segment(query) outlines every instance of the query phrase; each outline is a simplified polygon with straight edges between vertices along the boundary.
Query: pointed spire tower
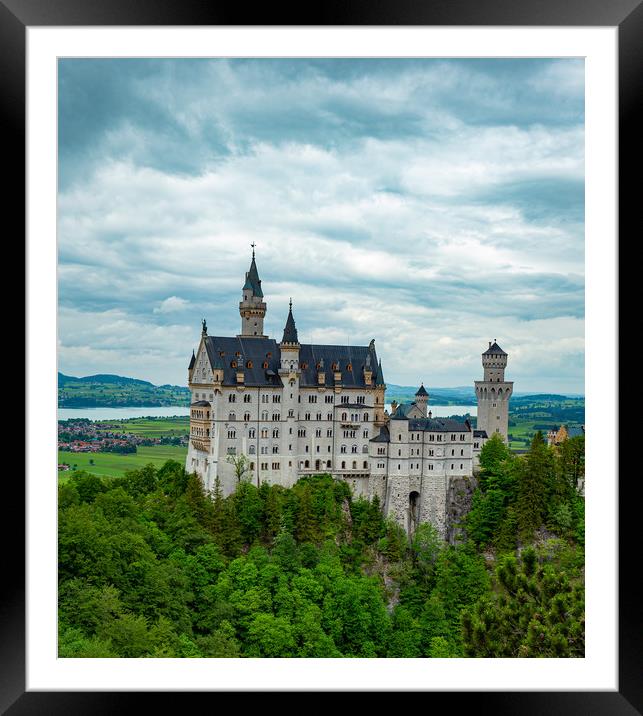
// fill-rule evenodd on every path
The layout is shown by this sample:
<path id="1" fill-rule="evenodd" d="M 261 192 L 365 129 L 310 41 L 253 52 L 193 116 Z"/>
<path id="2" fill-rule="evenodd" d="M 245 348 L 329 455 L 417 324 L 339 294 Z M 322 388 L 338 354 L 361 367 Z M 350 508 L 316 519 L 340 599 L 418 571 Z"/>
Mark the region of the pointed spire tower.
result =
<path id="1" fill-rule="evenodd" d="M 419 389 L 415 394 L 415 401 L 416 405 L 422 412 L 424 417 L 428 416 L 427 415 L 427 411 L 428 405 L 429 395 L 422 383 Z"/>
<path id="2" fill-rule="evenodd" d="M 375 385 L 375 426 L 382 426 L 386 424 L 385 407 L 385 395 L 386 385 L 384 379 L 381 358 L 378 363 Z"/>
<path id="3" fill-rule="evenodd" d="M 298 335 L 292 311 L 292 299 L 290 299 L 289 306 L 289 311 L 283 335 L 282 344 L 286 344 L 299 345 Z"/>
<path id="4" fill-rule="evenodd" d="M 242 300 L 239 305 L 239 309 L 241 318 L 241 330 L 240 337 L 253 337 L 266 338 L 263 334 L 263 324 L 265 315 L 267 308 L 266 304 L 263 300 L 263 294 L 256 264 L 255 257 L 255 245 L 253 242 L 252 247 L 252 258 L 249 270 L 245 275 L 245 283 L 242 290 Z"/>
<path id="5" fill-rule="evenodd" d="M 282 340 L 279 345 L 280 351 L 280 367 L 278 372 L 284 383 L 288 382 L 291 387 L 298 386 L 300 374 L 300 344 L 298 340 L 298 334 L 292 311 L 292 299 L 290 299 L 288 315 L 285 326 Z M 295 405 L 286 401 L 284 405 L 286 409 L 295 409 Z"/>

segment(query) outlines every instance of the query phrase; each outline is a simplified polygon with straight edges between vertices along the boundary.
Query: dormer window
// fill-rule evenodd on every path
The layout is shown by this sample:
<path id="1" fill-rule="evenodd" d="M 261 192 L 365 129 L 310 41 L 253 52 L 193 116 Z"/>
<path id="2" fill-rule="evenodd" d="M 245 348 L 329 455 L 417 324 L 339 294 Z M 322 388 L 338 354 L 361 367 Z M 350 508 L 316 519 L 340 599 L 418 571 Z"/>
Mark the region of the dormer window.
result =
<path id="1" fill-rule="evenodd" d="M 237 362 L 238 361 L 234 360 L 232 361 L 231 362 L 231 367 L 233 368 L 237 368 Z"/>
<path id="2" fill-rule="evenodd" d="M 251 360 L 248 360 L 246 364 L 246 367 L 250 369 L 253 367 L 253 364 Z"/>

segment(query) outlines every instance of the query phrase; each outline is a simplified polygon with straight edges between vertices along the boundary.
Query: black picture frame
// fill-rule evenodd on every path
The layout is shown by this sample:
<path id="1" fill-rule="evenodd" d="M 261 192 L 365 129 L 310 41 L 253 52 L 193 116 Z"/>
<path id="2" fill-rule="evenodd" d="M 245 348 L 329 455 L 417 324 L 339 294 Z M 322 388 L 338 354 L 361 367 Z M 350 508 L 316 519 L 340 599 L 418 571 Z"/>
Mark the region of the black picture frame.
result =
<path id="1" fill-rule="evenodd" d="M 329 1 L 293 12 L 289 6 L 262 5 L 252 9 L 252 23 L 246 22 L 248 12 L 244 5 L 207 3 L 197 0 L 0 0 L 0 124 L 3 128 L 5 177 L 11 177 L 4 190 L 5 226 L 7 217 L 13 218 L 11 236 L 5 235 L 5 247 L 16 243 L 15 236 L 25 236 L 25 132 L 26 28 L 37 26 L 276 25 L 607 26 L 618 27 L 619 146 L 619 267 L 626 259 L 631 242 L 621 240 L 634 228 L 633 214 L 640 203 L 641 181 L 636 177 L 641 167 L 639 128 L 643 126 L 640 99 L 643 70 L 643 0 L 431 0 Z M 500 714 L 643 714 L 643 635 L 640 598 L 636 587 L 638 531 L 640 508 L 629 487 L 619 490 L 619 577 L 618 692 L 452 692 L 427 694 L 425 708 L 433 708 L 446 697 L 448 708 L 470 708 Z M 113 692 L 25 692 L 25 552 L 15 549 L 20 535 L 25 535 L 25 489 L 15 477 L 13 462 L 7 471 L 3 487 L 6 495 L 3 545 L 5 574 L 0 612 L 0 711 L 14 716 L 33 713 L 111 714 L 136 705 L 149 709 L 148 694 Z M 162 693 L 164 708 L 185 708 L 186 692 Z M 319 694 L 314 703 L 320 711 L 334 694 Z M 13 330 L 11 346 L 18 345 L 24 326 Z M 260 694 L 264 707 L 283 695 Z M 225 693 L 208 694 L 212 708 Z M 624 369 L 624 355 L 619 351 L 619 375 Z M 633 463 L 634 480 L 638 480 L 638 463 Z M 377 696 L 386 709 L 386 693 Z M 618 329 L 623 325 L 619 308 Z M 624 424 L 619 404 L 619 424 Z M 243 694 L 243 703 L 252 693 Z"/>

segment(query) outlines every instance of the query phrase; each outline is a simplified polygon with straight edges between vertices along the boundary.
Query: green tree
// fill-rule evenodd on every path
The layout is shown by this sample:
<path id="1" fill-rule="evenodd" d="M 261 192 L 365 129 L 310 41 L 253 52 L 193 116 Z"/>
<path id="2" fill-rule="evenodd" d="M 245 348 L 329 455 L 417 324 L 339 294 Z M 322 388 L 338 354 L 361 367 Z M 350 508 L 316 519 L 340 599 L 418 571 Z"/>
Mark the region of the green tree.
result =
<path id="1" fill-rule="evenodd" d="M 515 507 L 519 533 L 524 542 L 530 540 L 535 530 L 544 523 L 547 512 L 548 497 L 550 496 L 554 471 L 554 464 L 552 451 L 545 442 L 541 432 L 537 431 L 532 440 L 530 449 L 521 462 L 519 474 L 518 494 Z"/>
<path id="2" fill-rule="evenodd" d="M 563 570 L 552 563 L 542 563 L 533 547 L 524 549 L 521 556 L 507 555 L 501 560 L 496 570 L 497 592 L 486 596 L 470 608 L 464 611 L 462 620 L 465 655 L 478 657 L 584 657 L 584 591 L 582 581 L 572 584 Z"/>
<path id="3" fill-rule="evenodd" d="M 238 484 L 243 480 L 250 479 L 251 475 L 250 468 L 250 460 L 245 454 L 238 455 L 226 455 L 226 461 L 233 466 L 234 473 Z"/>

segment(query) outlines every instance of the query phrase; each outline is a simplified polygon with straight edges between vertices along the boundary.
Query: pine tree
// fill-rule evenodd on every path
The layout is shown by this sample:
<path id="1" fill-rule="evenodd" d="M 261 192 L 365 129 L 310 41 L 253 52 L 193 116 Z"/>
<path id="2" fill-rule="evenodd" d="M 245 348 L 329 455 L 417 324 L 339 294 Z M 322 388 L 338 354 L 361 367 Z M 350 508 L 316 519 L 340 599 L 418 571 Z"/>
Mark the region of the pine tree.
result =
<path id="1" fill-rule="evenodd" d="M 521 463 L 519 473 L 518 493 L 515 507 L 519 533 L 524 542 L 532 538 L 534 531 L 542 525 L 546 515 L 548 498 L 551 492 L 554 471 L 553 457 L 550 448 L 546 445 L 541 432 L 537 431 L 533 438 L 529 451 Z"/>

